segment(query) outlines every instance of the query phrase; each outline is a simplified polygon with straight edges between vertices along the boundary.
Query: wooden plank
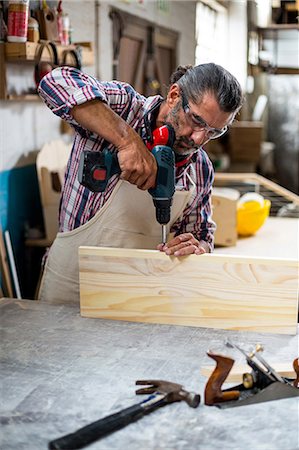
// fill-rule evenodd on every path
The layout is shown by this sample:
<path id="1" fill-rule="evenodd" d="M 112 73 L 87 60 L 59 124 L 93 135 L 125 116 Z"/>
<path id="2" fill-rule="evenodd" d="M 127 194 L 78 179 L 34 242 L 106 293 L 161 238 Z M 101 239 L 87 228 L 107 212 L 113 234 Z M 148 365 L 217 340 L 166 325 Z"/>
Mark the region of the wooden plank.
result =
<path id="1" fill-rule="evenodd" d="M 9 297 L 13 297 L 13 293 L 12 282 L 11 278 L 10 271 L 7 254 L 3 236 L 2 228 L 0 226 L 0 262 L 1 276 L 3 284 L 3 288 Z"/>
<path id="2" fill-rule="evenodd" d="M 298 305 L 297 293 L 298 285 L 298 262 L 294 260 L 260 258 L 209 254 L 200 256 L 192 255 L 180 258 L 170 257 L 159 251 L 91 247 L 79 247 L 80 284 L 80 299 L 81 315 L 85 317 L 97 317 L 110 319 L 227 329 L 242 330 L 288 334 L 296 334 Z"/>
<path id="3" fill-rule="evenodd" d="M 232 369 L 227 378 L 224 382 L 231 383 L 242 383 L 242 375 L 247 372 L 251 372 L 252 370 L 247 364 L 241 365 L 237 365 L 235 364 Z M 295 378 L 296 376 L 291 362 L 289 363 L 274 363 L 269 360 L 269 363 L 281 376 L 289 378 Z M 203 366 L 200 371 L 202 375 L 209 378 L 214 369 L 216 365 L 212 366 Z M 268 361 L 266 357 L 266 361 Z"/>

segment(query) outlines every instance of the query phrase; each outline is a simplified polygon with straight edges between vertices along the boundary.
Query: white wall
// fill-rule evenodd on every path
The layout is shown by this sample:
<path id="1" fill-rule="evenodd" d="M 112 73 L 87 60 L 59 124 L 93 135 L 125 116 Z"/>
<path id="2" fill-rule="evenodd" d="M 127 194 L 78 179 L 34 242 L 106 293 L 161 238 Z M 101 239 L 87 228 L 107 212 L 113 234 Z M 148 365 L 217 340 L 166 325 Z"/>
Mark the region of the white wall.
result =
<path id="1" fill-rule="evenodd" d="M 73 30 L 73 41 L 95 41 L 97 34 L 99 38 L 95 45 L 97 67 L 86 68 L 87 72 L 108 80 L 112 78 L 112 24 L 108 16 L 110 5 L 144 18 L 159 25 L 179 32 L 180 36 L 178 47 L 178 64 L 194 64 L 195 50 L 195 17 L 196 1 L 167 1 L 168 11 L 159 10 L 157 1 L 144 0 L 144 4 L 139 4 L 137 0 L 125 1 L 101 1 L 97 4 L 95 0 L 63 0 L 63 8 L 69 14 Z M 37 150 L 46 142 L 60 137 L 60 119 L 56 118 L 41 102 L 0 101 L 0 129 L 1 133 L 0 142 L 0 171 L 12 169 L 23 156 Z M 22 83 L 22 73 L 15 75 L 14 84 Z"/>

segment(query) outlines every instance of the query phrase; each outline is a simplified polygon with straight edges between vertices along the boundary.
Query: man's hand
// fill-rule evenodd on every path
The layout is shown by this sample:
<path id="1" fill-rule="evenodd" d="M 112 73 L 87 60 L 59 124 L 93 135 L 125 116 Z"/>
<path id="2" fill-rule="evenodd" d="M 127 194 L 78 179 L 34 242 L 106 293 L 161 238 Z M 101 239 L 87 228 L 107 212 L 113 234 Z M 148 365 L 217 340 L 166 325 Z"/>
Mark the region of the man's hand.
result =
<path id="1" fill-rule="evenodd" d="M 130 141 L 126 144 L 118 146 L 118 160 L 122 172 L 120 178 L 129 182 L 137 186 L 139 189 L 146 190 L 155 186 L 157 173 L 157 164 L 154 156 L 147 148 L 140 137 L 133 131 Z"/>
<path id="2" fill-rule="evenodd" d="M 192 254 L 200 255 L 209 252 L 208 244 L 204 241 L 199 241 L 190 233 L 185 233 L 175 237 L 165 244 L 166 245 L 160 244 L 158 245 L 157 249 L 164 252 L 168 255 L 180 256 L 184 256 Z"/>
<path id="3" fill-rule="evenodd" d="M 138 134 L 119 116 L 106 104 L 96 99 L 73 107 L 72 112 L 74 118 L 80 125 L 89 130 L 98 134 L 98 135 L 114 145 L 118 151 L 118 159 L 121 170 L 121 178 L 135 185 L 142 190 L 146 190 L 155 186 L 157 173 L 157 164 L 154 156 L 147 148 Z"/>

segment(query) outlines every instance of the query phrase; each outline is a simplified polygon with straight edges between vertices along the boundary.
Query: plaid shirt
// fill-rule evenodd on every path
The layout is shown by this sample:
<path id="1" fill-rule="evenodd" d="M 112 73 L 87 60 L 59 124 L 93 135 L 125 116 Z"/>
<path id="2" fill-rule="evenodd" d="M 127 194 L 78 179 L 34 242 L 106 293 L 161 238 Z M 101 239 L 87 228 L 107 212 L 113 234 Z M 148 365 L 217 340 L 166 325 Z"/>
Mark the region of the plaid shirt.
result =
<path id="1" fill-rule="evenodd" d="M 78 169 L 80 154 L 83 150 L 102 151 L 104 147 L 108 147 L 111 151 L 116 151 L 115 147 L 107 142 L 97 134 L 81 127 L 72 116 L 72 107 L 94 99 L 98 99 L 104 102 L 136 131 L 146 141 L 146 131 L 144 117 L 147 112 L 162 101 L 160 96 L 145 97 L 136 92 L 129 84 L 117 81 L 101 82 L 90 76 L 70 67 L 61 67 L 54 70 L 43 78 L 39 86 L 39 93 L 49 108 L 57 115 L 71 124 L 75 130 L 75 136 L 70 158 L 68 162 L 60 204 L 59 221 L 59 230 L 63 232 L 72 230 L 82 225 L 92 218 L 108 200 L 119 178 L 117 175 L 112 176 L 104 193 L 93 193 L 78 182 Z M 176 190 L 189 190 L 191 184 L 187 174 L 195 181 L 196 185 L 195 193 L 183 212 L 182 218 L 173 225 L 170 231 L 176 235 L 187 232 L 192 233 L 197 239 L 206 241 L 213 251 L 213 236 L 215 225 L 211 218 L 211 193 L 214 174 L 212 164 L 204 150 L 200 149 L 195 152 L 189 162 L 184 166 L 176 169 Z"/>

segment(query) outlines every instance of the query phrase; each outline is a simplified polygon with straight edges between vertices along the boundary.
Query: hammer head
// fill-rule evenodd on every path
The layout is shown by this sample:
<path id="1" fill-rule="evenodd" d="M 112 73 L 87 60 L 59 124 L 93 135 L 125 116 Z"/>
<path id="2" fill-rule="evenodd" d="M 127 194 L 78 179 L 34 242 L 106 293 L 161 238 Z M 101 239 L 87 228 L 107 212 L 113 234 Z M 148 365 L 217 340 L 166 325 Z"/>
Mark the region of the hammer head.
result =
<path id="1" fill-rule="evenodd" d="M 175 383 L 163 380 L 137 380 L 135 385 L 150 385 L 150 386 L 136 390 L 137 395 L 143 394 L 147 394 L 160 393 L 165 395 L 164 400 L 165 402 L 170 403 L 180 401 L 184 401 L 191 407 L 195 408 L 199 405 L 200 401 L 200 395 L 195 393 L 186 391 L 182 385 Z"/>

